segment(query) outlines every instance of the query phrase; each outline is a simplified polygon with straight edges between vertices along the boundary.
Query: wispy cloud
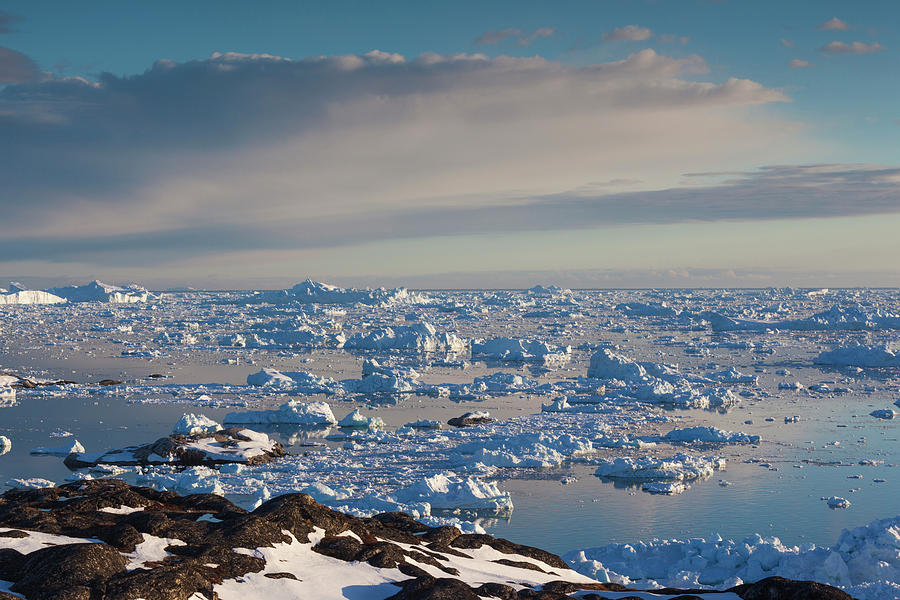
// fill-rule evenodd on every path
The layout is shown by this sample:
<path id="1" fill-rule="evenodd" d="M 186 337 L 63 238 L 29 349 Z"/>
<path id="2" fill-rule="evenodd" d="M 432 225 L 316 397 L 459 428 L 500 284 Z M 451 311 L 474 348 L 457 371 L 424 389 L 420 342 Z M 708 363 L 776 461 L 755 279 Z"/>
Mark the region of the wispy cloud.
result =
<path id="1" fill-rule="evenodd" d="M 844 31 L 850 29 L 850 25 L 844 21 L 834 16 L 833 18 L 826 21 L 817 27 L 818 30 L 839 31 Z"/>
<path id="2" fill-rule="evenodd" d="M 788 62 L 788 66 L 793 69 L 811 67 L 813 64 L 808 61 L 800 59 L 794 59 Z"/>
<path id="3" fill-rule="evenodd" d="M 528 34 L 517 28 L 510 28 L 499 30 L 494 30 L 483 33 L 474 40 L 474 43 L 481 45 L 493 45 L 509 39 L 515 39 L 517 44 L 523 46 L 528 46 L 536 40 L 550 37 L 555 34 L 555 28 L 549 27 L 541 27 Z"/>
<path id="4" fill-rule="evenodd" d="M 869 44 L 859 41 L 855 41 L 849 44 L 841 41 L 832 41 L 819 49 L 823 52 L 835 54 L 866 54 L 879 52 L 887 49 L 879 43 L 875 42 Z"/>
<path id="5" fill-rule="evenodd" d="M 0 10 L 0 34 L 7 34 L 17 32 L 16 25 L 24 20 L 20 15 L 19 15 L 5 11 Z"/>
<path id="6" fill-rule="evenodd" d="M 537 29 L 530 34 L 524 36 L 519 39 L 518 43 L 523 46 L 527 46 L 536 40 L 550 37 L 555 34 L 555 28 L 549 27 L 542 27 Z"/>
<path id="7" fill-rule="evenodd" d="M 652 37 L 653 33 L 649 28 L 636 25 L 628 25 L 616 28 L 609 32 L 603 34 L 603 39 L 609 41 L 641 41 L 646 40 Z"/>
<path id="8" fill-rule="evenodd" d="M 506 29 L 488 31 L 478 36 L 474 41 L 476 44 L 485 45 L 491 45 L 496 44 L 506 39 L 513 37 L 519 37 L 523 35 L 521 29 L 511 28 Z"/>

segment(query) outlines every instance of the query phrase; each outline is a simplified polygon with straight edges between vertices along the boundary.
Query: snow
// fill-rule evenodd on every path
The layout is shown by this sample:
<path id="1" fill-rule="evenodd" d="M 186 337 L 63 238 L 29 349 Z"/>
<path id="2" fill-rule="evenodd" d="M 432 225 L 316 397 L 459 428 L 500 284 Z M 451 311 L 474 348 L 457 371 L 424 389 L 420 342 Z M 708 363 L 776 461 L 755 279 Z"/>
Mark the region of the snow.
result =
<path id="1" fill-rule="evenodd" d="M 226 423 L 240 424 L 283 423 L 301 425 L 332 425 L 338 423 L 327 403 L 318 401 L 308 402 L 293 399 L 281 405 L 278 409 L 272 410 L 237 412 L 231 412 L 226 415 L 224 421 Z"/>
<path id="2" fill-rule="evenodd" d="M 189 435 L 207 433 L 211 433 L 222 429 L 220 424 L 202 414 L 185 413 L 173 427 L 172 434 L 178 434 Z"/>
<path id="3" fill-rule="evenodd" d="M 144 533 L 143 535 L 143 541 L 137 544 L 134 552 L 125 555 L 128 560 L 126 568 L 129 571 L 147 568 L 147 563 L 152 563 L 162 561 L 173 554 L 166 551 L 166 548 L 172 546 L 185 546 L 186 542 L 173 538 L 162 538 Z"/>
<path id="4" fill-rule="evenodd" d="M 12 441 L 8 437 L 0 435 L 0 455 L 6 454 L 11 450 L 12 446 Z"/>
<path id="5" fill-rule="evenodd" d="M 766 577 L 777 576 L 801 580 L 813 580 L 842 588 L 854 597 L 863 600 L 888 600 L 900 598 L 900 516 L 878 520 L 864 526 L 843 530 L 835 544 L 829 547 L 818 547 L 812 544 L 793 546 L 783 544 L 779 538 L 754 535 L 738 541 L 715 536 L 709 539 L 656 540 L 626 544 L 620 543 L 570 552 L 563 557 L 575 569 L 588 576 L 649 589 L 666 586 L 709 588 L 757 581 Z"/>
<path id="6" fill-rule="evenodd" d="M 57 534 L 52 534 L 16 528 L 15 531 L 23 531 L 28 534 L 26 537 L 10 537 L 0 536 L 0 549 L 13 549 L 23 554 L 27 554 L 50 546 L 83 543 L 99 543 L 99 540 L 91 538 L 78 538 Z M 4 527 L 0 527 L 0 533 L 4 533 L 10 531 L 14 529 Z"/>

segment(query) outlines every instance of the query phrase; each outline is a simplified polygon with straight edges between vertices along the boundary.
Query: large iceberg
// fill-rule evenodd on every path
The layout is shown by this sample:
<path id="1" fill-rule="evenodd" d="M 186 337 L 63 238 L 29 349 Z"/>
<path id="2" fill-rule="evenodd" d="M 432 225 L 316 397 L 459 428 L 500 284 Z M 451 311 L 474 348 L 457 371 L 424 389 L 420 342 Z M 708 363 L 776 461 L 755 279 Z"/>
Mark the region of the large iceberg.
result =
<path id="1" fill-rule="evenodd" d="M 146 289 L 136 286 L 121 287 L 100 282 L 96 280 L 88 284 L 49 288 L 45 291 L 72 302 L 97 302 L 120 303 L 146 303 L 151 295 Z"/>
<path id="2" fill-rule="evenodd" d="M 329 405 L 324 402 L 303 402 L 299 400 L 289 400 L 277 409 L 269 410 L 238 412 L 227 413 L 223 422 L 234 424 L 280 424 L 313 425 L 332 425 L 337 423 Z"/>
<path id="3" fill-rule="evenodd" d="M 8 292 L 0 291 L 0 305 L 46 304 L 56 304 L 65 303 L 66 299 L 54 294 L 45 291 L 18 289 L 18 286 L 11 286 L 12 291 Z"/>
<path id="4" fill-rule="evenodd" d="M 416 304 L 428 302 L 428 298 L 421 294 L 411 292 L 405 288 L 394 288 L 362 289 L 344 288 L 308 279 L 287 290 L 258 294 L 250 298 L 249 302 L 261 302 L 284 303 L 290 302 L 344 305 L 362 304 L 376 306 L 386 306 L 396 304 Z"/>
<path id="5" fill-rule="evenodd" d="M 467 340 L 460 338 L 453 334 L 440 333 L 426 321 L 412 325 L 405 325 L 381 328 L 365 333 L 358 333 L 350 337 L 344 344 L 344 348 L 348 349 L 369 350 L 384 350 L 393 349 L 429 352 L 440 350 L 450 352 L 460 352 L 465 350 L 468 344 Z"/>
<path id="6" fill-rule="evenodd" d="M 544 342 L 509 338 L 495 338 L 484 340 L 477 340 L 472 342 L 472 357 L 507 362 L 538 362 L 548 365 L 556 365 L 563 364 L 569 360 L 572 348 L 568 346 L 561 347 L 553 346 Z"/>
<path id="7" fill-rule="evenodd" d="M 888 345 L 877 346 L 859 345 L 843 347 L 823 352 L 813 360 L 817 364 L 840 366 L 853 366 L 865 368 L 873 368 L 896 367 L 900 366 L 900 358 L 892 347 Z"/>

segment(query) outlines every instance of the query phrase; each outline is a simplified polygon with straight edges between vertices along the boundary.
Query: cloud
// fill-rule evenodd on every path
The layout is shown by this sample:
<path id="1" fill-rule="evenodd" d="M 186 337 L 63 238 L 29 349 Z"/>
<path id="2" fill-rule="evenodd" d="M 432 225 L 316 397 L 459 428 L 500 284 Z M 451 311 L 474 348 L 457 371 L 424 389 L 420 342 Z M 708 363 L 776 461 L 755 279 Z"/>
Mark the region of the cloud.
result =
<path id="1" fill-rule="evenodd" d="M 887 49 L 876 41 L 870 44 L 858 41 L 853 42 L 849 44 L 839 41 L 832 41 L 819 49 L 823 52 L 835 54 L 866 54 L 879 52 Z"/>
<path id="2" fill-rule="evenodd" d="M 17 51 L 0 46 L 0 85 L 4 84 L 28 82 L 37 79 L 40 74 L 38 67 L 31 58 Z"/>
<path id="3" fill-rule="evenodd" d="M 513 28 L 506 28 L 508 29 L 496 30 L 492 30 L 484 33 L 477 37 L 474 41 L 476 44 L 485 45 L 491 45 L 496 44 L 506 39 L 513 37 L 521 37 L 523 32 L 519 29 Z"/>
<path id="4" fill-rule="evenodd" d="M 603 34 L 603 39 L 610 41 L 642 41 L 651 38 L 653 35 L 652 31 L 648 28 L 635 25 L 628 25 L 616 28 L 609 32 Z"/>
<path id="5" fill-rule="evenodd" d="M 219 256 L 222 252 L 278 248 L 327 248 L 374 240 L 546 225 L 520 211 L 569 227 L 552 214 L 556 205 L 571 223 L 582 208 L 595 210 L 588 222 L 601 222 L 603 202 L 585 193 L 613 194 L 627 189 L 669 187 L 686 171 L 699 167 L 717 169 L 785 157 L 805 143 L 794 125 L 747 107 L 790 100 L 781 92 L 750 80 L 695 81 L 692 75 L 708 70 L 702 57 L 671 58 L 647 49 L 617 61 L 571 66 L 545 59 L 425 54 L 413 59 L 386 52 L 298 59 L 229 53 L 181 63 L 161 59 L 144 73 L 128 76 L 104 74 L 95 81 L 50 76 L 0 89 L 0 175 L 5 191 L 0 197 L 0 260 L 79 260 L 100 263 L 147 264 L 179 256 Z"/>
<path id="6" fill-rule="evenodd" d="M 0 10 L 0 34 L 5 34 L 14 33 L 18 30 L 14 26 L 23 20 L 21 16 L 10 12 Z"/>
<path id="7" fill-rule="evenodd" d="M 811 67 L 812 65 L 811 63 L 805 60 L 798 59 L 794 59 L 788 62 L 788 66 L 793 69 Z"/>
<path id="8" fill-rule="evenodd" d="M 519 46 L 528 46 L 536 40 L 550 37 L 555 34 L 555 28 L 549 27 L 536 28 L 531 34 L 525 34 L 521 29 L 515 28 L 488 31 L 482 34 L 474 40 L 474 43 L 481 45 L 492 45 L 497 44 L 505 40 L 515 38 Z"/>
<path id="9" fill-rule="evenodd" d="M 657 37 L 661 43 L 673 43 L 678 42 L 683 45 L 688 44 L 692 39 L 688 36 L 677 36 L 673 34 L 661 34 Z"/>
<path id="10" fill-rule="evenodd" d="M 823 23 L 816 28 L 819 30 L 843 31 L 851 29 L 850 28 L 849 24 L 834 16 L 833 18 Z"/>
<path id="11" fill-rule="evenodd" d="M 785 38 L 781 38 L 780 41 L 783 46 L 788 48 L 792 48 L 794 47 L 794 43 L 790 40 Z"/>
<path id="12" fill-rule="evenodd" d="M 537 29 L 532 33 L 522 37 L 518 41 L 519 45 L 527 46 L 536 40 L 550 37 L 554 35 L 556 30 L 551 27 L 542 27 Z"/>

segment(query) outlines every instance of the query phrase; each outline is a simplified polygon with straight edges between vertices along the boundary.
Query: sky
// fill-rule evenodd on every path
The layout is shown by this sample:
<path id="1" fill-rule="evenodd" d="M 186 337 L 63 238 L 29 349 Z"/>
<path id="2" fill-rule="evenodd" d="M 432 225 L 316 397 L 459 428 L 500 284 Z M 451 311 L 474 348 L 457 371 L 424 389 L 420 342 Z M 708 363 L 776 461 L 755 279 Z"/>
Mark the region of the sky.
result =
<path id="1" fill-rule="evenodd" d="M 408 285 L 418 287 L 527 287 L 538 283 L 585 287 L 900 286 L 900 142 L 900 3 L 890 1 L 636 0 L 447 2 L 233 2 L 225 1 L 157 2 L 5 0 L 0 6 L 0 277 L 36 286 L 100 279 L 155 287 L 278 288 L 309 277 L 347 285 Z"/>

